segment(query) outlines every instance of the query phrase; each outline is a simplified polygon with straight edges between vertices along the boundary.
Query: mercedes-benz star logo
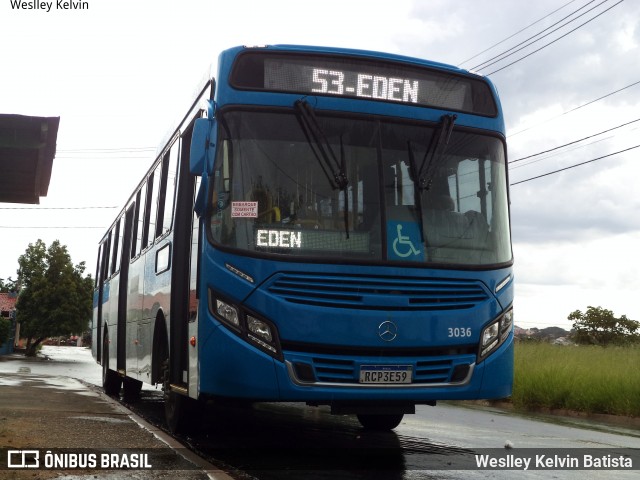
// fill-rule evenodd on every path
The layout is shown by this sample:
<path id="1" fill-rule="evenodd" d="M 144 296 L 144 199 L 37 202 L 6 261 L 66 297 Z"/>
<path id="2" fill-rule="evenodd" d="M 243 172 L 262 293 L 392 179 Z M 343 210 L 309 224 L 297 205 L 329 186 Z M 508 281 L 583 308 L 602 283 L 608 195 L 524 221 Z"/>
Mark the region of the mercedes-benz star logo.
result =
<path id="1" fill-rule="evenodd" d="M 387 342 L 392 342 L 397 336 L 398 328 L 395 323 L 389 321 L 385 321 L 379 325 L 379 329 L 378 333 L 381 339 Z"/>

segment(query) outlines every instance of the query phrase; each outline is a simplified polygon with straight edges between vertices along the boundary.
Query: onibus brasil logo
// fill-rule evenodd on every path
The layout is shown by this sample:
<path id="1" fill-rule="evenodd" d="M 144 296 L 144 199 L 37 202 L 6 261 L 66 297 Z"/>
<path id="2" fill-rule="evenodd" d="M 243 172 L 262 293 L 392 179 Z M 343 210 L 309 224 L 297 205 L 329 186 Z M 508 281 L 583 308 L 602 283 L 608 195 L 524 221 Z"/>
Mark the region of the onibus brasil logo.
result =
<path id="1" fill-rule="evenodd" d="M 90 452 L 86 453 L 70 452 L 60 452 L 48 450 L 43 454 L 39 449 L 26 449 L 22 450 L 7 450 L 7 469 L 85 469 L 89 468 L 110 469 L 152 469 L 148 453 L 134 453 Z"/>

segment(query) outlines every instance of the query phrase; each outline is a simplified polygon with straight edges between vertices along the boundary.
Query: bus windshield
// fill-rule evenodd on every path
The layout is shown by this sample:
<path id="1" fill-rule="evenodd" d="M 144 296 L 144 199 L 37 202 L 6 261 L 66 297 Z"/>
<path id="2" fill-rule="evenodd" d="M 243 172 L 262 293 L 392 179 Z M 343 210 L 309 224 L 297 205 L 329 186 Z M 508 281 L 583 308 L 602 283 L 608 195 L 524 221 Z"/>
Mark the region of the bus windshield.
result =
<path id="1" fill-rule="evenodd" d="M 411 122 L 369 115 L 360 117 L 312 111 L 312 128 L 301 109 L 271 110 L 228 109 L 217 114 L 219 129 L 209 223 L 214 242 L 223 247 L 278 257 L 301 257 L 341 261 L 362 260 L 384 263 L 401 262 L 450 266 L 487 266 L 510 262 L 511 254 L 504 142 L 495 137 L 454 127 L 446 145 L 434 154 L 431 145 L 440 128 L 437 124 Z M 418 183 L 411 172 L 417 167 L 423 174 Z"/>

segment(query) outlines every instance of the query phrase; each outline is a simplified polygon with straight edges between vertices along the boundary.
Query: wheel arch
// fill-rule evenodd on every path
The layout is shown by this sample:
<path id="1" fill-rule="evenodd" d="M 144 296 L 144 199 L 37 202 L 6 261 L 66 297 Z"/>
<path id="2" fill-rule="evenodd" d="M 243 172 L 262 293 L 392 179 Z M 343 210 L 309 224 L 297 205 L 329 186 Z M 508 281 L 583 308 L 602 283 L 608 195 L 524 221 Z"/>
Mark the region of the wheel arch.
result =
<path id="1" fill-rule="evenodd" d="M 156 384 L 163 380 L 163 366 L 162 364 L 168 356 L 169 352 L 169 340 L 166 320 L 163 310 L 159 309 L 156 315 L 154 326 L 151 364 L 151 384 Z"/>
<path id="2" fill-rule="evenodd" d="M 99 360 L 99 364 L 102 365 L 105 359 L 105 355 L 108 354 L 108 350 L 110 342 L 109 335 L 109 330 L 106 323 L 102 329 L 101 336 L 98 340 L 102 347 Z"/>

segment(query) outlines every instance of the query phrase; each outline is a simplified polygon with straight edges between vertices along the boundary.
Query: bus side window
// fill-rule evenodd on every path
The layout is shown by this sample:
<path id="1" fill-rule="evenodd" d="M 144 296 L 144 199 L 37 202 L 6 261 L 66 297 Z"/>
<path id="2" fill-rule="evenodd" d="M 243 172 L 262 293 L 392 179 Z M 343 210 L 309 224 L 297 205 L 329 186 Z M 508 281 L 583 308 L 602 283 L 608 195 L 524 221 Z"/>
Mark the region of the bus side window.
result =
<path id="1" fill-rule="evenodd" d="M 149 186 L 148 209 L 149 211 L 148 216 L 147 237 L 146 246 L 151 245 L 154 241 L 158 232 L 156 228 L 158 212 L 158 202 L 162 171 L 162 163 L 159 163 L 154 170 L 153 174 L 149 178 Z"/>
<path id="2" fill-rule="evenodd" d="M 119 273 L 122 257 L 122 253 L 124 249 L 124 240 L 125 218 L 124 213 L 119 222 L 117 230 L 117 234 L 115 258 L 115 266 L 114 271 Z"/>
<path id="3" fill-rule="evenodd" d="M 100 280 L 101 269 L 102 259 L 102 253 L 104 249 L 104 244 L 100 244 L 99 249 L 96 265 L 95 283 L 94 286 L 96 288 L 98 287 Z"/>
<path id="4" fill-rule="evenodd" d="M 167 184 L 164 190 L 164 196 L 161 195 L 161 203 L 163 206 L 162 222 L 160 226 L 160 236 L 166 233 L 172 228 L 174 207 L 174 201 L 176 186 L 178 159 L 180 140 L 177 140 L 173 145 L 163 161 L 163 185 Z"/>
<path id="5" fill-rule="evenodd" d="M 118 271 L 118 264 L 117 260 L 120 240 L 120 220 L 116 224 L 111 243 L 110 262 L 111 263 L 109 271 L 109 275 L 113 275 L 114 273 Z"/>
<path id="6" fill-rule="evenodd" d="M 142 251 L 146 248 L 149 235 L 149 227 L 150 197 L 152 188 L 153 176 L 148 176 L 146 182 L 143 188 L 145 199 L 144 205 L 141 205 L 140 217 L 141 227 L 141 245 L 140 250 Z"/>
<path id="7" fill-rule="evenodd" d="M 135 228 L 134 244 L 132 246 L 132 258 L 136 257 L 141 252 L 143 243 L 144 222 L 145 214 L 146 194 L 147 188 L 145 183 L 138 192 L 136 201 Z"/>
<path id="8" fill-rule="evenodd" d="M 168 151 L 163 157 L 161 162 L 156 169 L 160 168 L 161 171 L 157 196 L 157 207 L 155 231 L 155 237 L 157 238 L 161 236 L 165 231 L 163 227 L 164 222 L 165 202 L 165 198 L 167 183 Z M 158 181 L 157 177 L 155 181 Z"/>
<path id="9" fill-rule="evenodd" d="M 101 273 L 103 282 L 109 277 L 109 264 L 111 247 L 112 233 L 113 232 L 109 232 L 108 236 L 103 245 L 103 262 L 102 269 Z"/>

